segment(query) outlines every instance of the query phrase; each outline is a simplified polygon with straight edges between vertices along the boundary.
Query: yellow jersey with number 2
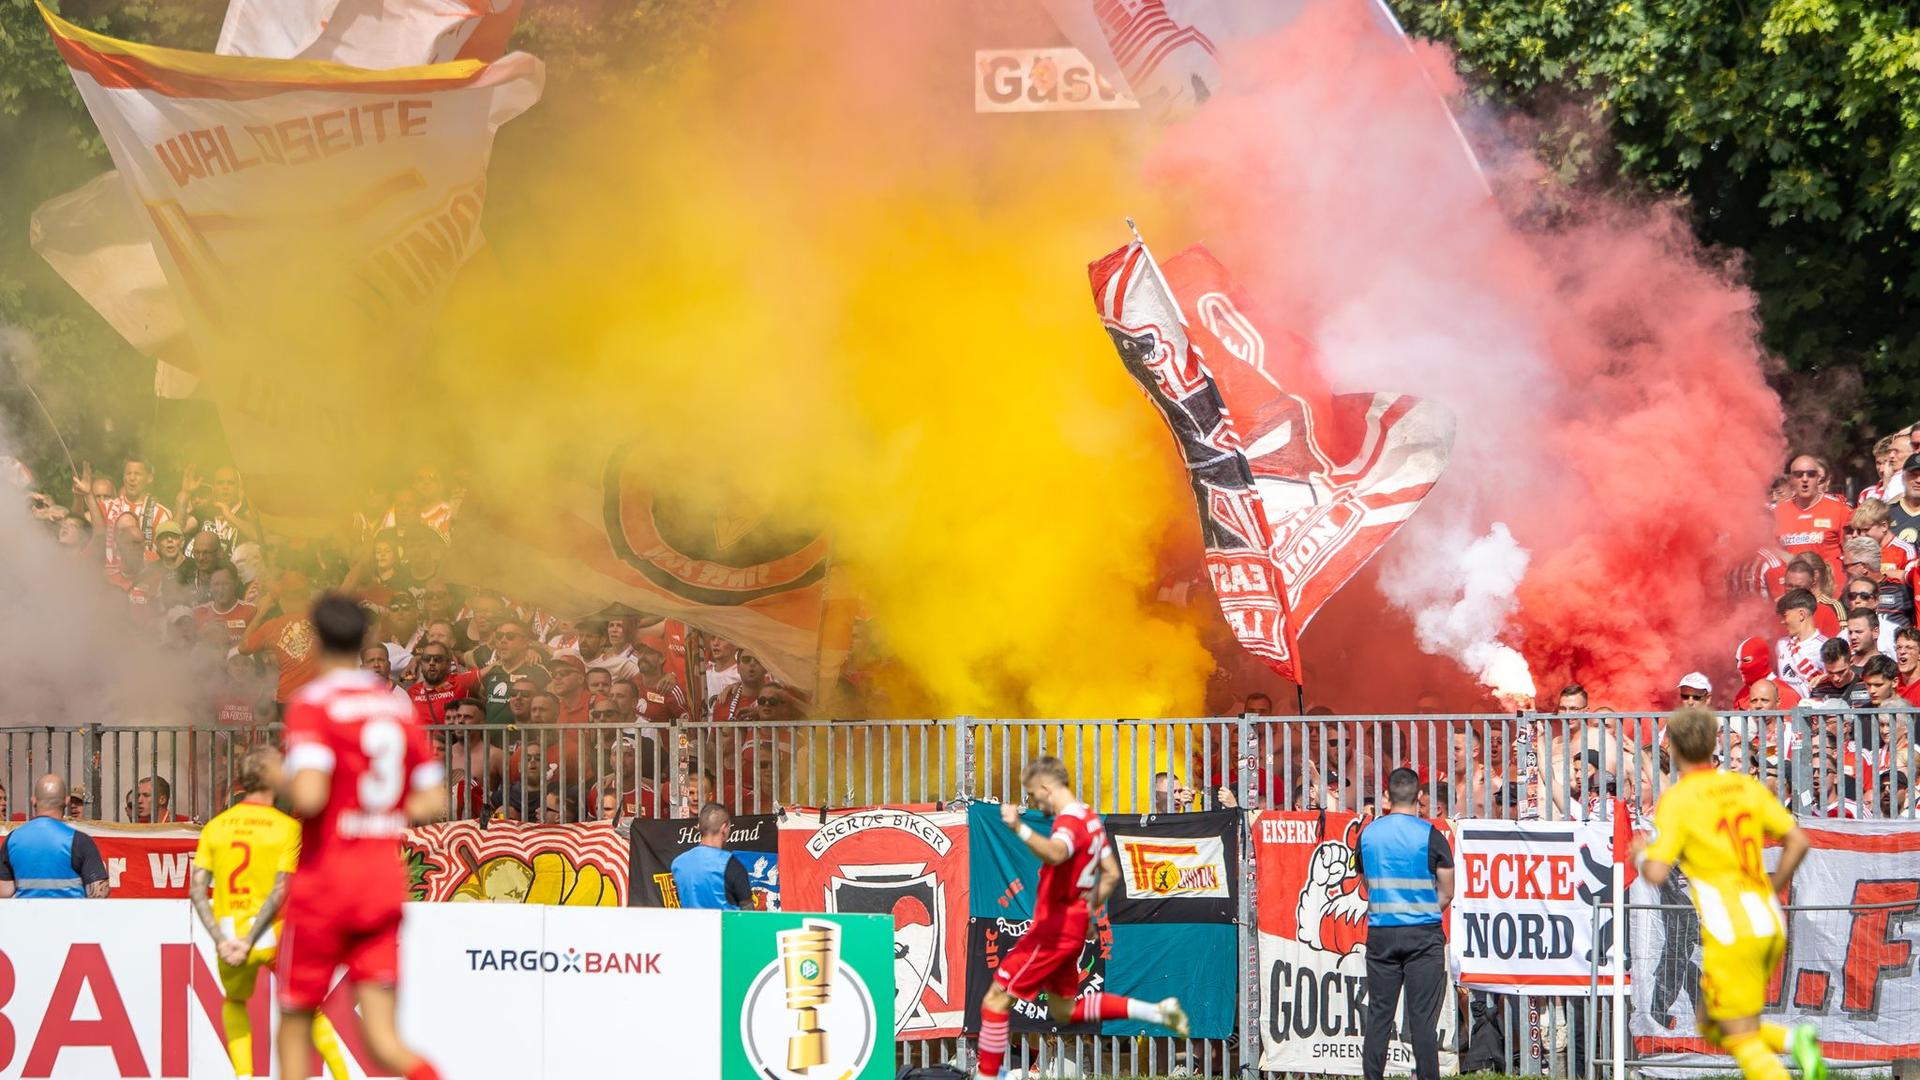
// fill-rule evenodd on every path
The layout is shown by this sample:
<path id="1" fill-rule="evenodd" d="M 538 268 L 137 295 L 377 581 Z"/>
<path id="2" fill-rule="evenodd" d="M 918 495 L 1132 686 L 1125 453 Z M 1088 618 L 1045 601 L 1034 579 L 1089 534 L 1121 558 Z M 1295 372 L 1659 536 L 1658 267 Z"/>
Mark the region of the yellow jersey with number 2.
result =
<path id="1" fill-rule="evenodd" d="M 215 917 L 232 937 L 250 934 L 254 917 L 269 896 L 279 872 L 291 873 L 298 864 L 302 834 L 298 822 L 270 805 L 239 802 L 215 817 L 200 832 L 194 865 L 212 875 L 211 904 Z M 260 937 L 255 950 L 265 952 L 277 943 L 277 926 Z"/>

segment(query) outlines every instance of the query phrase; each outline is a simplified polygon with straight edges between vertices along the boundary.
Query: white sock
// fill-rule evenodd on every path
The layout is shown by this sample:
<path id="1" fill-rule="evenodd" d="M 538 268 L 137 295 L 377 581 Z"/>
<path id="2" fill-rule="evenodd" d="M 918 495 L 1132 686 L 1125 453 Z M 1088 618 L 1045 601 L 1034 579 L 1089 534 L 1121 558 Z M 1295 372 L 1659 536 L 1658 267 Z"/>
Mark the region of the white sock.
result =
<path id="1" fill-rule="evenodd" d="M 1129 999 L 1128 1016 L 1130 1020 L 1159 1024 L 1164 1021 L 1164 1013 L 1162 1007 L 1157 1003 L 1152 1003 L 1137 999 Z"/>

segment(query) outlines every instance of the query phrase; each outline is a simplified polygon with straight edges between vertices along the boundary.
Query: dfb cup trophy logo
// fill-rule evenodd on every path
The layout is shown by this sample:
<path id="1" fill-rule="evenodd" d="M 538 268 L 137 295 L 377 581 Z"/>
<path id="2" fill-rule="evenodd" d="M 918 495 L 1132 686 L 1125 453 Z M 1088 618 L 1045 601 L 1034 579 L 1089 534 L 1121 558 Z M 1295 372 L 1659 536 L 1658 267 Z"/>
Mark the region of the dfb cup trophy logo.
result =
<path id="1" fill-rule="evenodd" d="M 827 1034 L 817 1026 L 819 1009 L 830 1002 L 832 994 L 832 969 L 838 958 L 838 930 L 833 924 L 809 924 L 800 929 L 780 932 L 777 938 L 786 991 L 787 1007 L 796 1013 L 800 1033 L 788 1039 L 787 1068 L 803 1072 L 827 1061 Z"/>
<path id="2" fill-rule="evenodd" d="M 801 927 L 776 933 L 777 957 L 760 970 L 745 998 L 741 1021 L 742 1043 L 757 1074 L 777 1080 L 821 1076 L 840 1077 L 858 1075 L 876 1052 L 879 1026 L 875 1003 L 863 979 L 840 959 L 840 927 L 830 921 L 807 919 Z"/>

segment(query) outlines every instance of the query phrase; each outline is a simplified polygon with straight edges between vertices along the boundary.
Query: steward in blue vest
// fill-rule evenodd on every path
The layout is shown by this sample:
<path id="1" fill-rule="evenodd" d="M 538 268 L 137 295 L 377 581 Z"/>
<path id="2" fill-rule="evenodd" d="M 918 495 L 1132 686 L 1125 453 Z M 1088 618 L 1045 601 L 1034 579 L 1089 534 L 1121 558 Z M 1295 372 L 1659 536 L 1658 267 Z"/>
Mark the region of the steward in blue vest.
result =
<path id="1" fill-rule="evenodd" d="M 50 773 L 36 781 L 33 791 L 34 818 L 9 832 L 0 843 L 0 898 L 105 898 L 108 894 L 108 875 L 98 848 L 90 836 L 80 832 L 61 818 L 69 789 L 64 779 Z"/>
<path id="2" fill-rule="evenodd" d="M 699 844 L 673 859 L 670 869 L 680 908 L 740 910 L 750 905 L 752 896 L 750 881 L 745 866 L 724 847 L 731 827 L 731 815 L 725 806 L 711 801 L 702 807 L 698 819 L 701 838 Z"/>
<path id="3" fill-rule="evenodd" d="M 1449 843 L 1441 832 L 1419 816 L 1417 805 L 1421 782 L 1413 770 L 1399 767 L 1387 777 L 1391 812 L 1372 821 L 1361 833 L 1359 856 L 1369 893 L 1367 953 L 1368 985 L 1367 1023 L 1363 1046 L 1363 1072 L 1367 1080 L 1383 1080 L 1390 1034 L 1404 986 L 1407 1008 L 1401 1035 L 1412 1043 L 1416 1080 L 1439 1080 L 1437 1020 L 1446 985 L 1445 939 L 1441 921 L 1453 891 L 1453 862 Z"/>

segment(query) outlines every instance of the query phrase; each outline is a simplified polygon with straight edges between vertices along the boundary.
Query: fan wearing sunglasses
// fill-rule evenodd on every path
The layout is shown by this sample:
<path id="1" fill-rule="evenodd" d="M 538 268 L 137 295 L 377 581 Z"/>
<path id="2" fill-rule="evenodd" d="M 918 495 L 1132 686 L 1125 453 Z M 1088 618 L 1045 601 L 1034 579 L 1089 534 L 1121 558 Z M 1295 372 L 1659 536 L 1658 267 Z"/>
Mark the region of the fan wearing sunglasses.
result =
<path id="1" fill-rule="evenodd" d="M 1840 562 L 1843 531 L 1852 516 L 1852 509 L 1845 501 L 1827 493 L 1828 470 L 1824 462 L 1812 455 L 1798 454 L 1789 460 L 1786 471 L 1790 495 L 1774 507 L 1777 545 L 1790 554 L 1813 551 L 1834 566 Z"/>

